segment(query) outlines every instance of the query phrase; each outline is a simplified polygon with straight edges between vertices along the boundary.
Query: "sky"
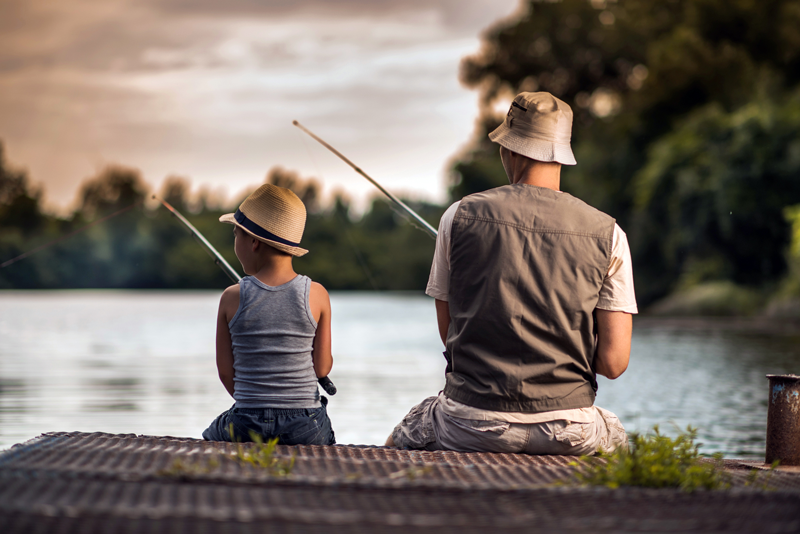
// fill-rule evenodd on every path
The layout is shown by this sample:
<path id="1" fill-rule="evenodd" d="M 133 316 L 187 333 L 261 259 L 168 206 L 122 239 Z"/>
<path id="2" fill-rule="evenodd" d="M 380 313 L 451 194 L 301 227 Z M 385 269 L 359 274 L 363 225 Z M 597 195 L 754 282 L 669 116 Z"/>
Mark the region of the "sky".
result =
<path id="1" fill-rule="evenodd" d="M 518 8 L 517 0 L 122 0 L 1 0 L 0 5 L 0 134 L 9 164 L 27 170 L 31 181 L 44 187 L 46 207 L 60 212 L 72 208 L 81 183 L 112 163 L 139 169 L 145 181 L 155 188 L 170 174 L 189 178 L 194 191 L 204 188 L 231 199 L 263 181 L 270 167 L 280 166 L 320 180 L 326 195 L 342 190 L 359 206 L 375 193 L 373 186 L 291 124 L 295 119 L 320 136 L 395 194 L 438 202 L 446 199 L 446 177 L 453 159 L 472 138 L 478 110 L 478 92 L 459 85 L 459 60 L 480 50 L 480 33 Z"/>

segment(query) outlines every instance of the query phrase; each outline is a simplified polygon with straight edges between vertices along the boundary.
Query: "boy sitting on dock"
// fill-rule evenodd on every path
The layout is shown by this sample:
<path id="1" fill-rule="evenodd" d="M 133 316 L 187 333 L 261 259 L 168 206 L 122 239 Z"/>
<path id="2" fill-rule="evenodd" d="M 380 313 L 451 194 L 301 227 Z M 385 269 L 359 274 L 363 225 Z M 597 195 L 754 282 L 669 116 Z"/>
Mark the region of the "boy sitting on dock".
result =
<path id="1" fill-rule="evenodd" d="M 217 318 L 216 361 L 220 379 L 235 401 L 233 407 L 219 415 L 203 433 L 203 439 L 217 441 L 249 441 L 256 435 L 265 440 L 278 438 L 280 444 L 335 444 L 335 438 L 326 409 L 327 399 L 319 395 L 316 378 L 327 376 L 332 367 L 331 342 L 331 308 L 328 294 L 323 286 L 294 271 L 291 259 L 309 252 L 299 247 L 306 221 L 306 210 L 301 200 L 290 190 L 265 183 L 249 196 L 235 213 L 223 215 L 219 221 L 234 224 L 235 252 L 246 275 L 238 284 L 228 287 L 222 294 Z"/>

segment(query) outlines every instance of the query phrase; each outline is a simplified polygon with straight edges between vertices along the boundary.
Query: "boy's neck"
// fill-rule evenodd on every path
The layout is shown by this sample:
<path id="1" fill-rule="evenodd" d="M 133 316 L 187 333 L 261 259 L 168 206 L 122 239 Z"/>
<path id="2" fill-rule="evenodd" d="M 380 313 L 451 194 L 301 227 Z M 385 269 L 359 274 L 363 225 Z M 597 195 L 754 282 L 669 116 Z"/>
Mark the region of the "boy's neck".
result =
<path id="1" fill-rule="evenodd" d="M 294 279 L 297 275 L 293 268 L 292 261 L 292 256 L 276 255 L 261 257 L 254 267 L 254 272 L 246 274 L 251 274 L 260 281 L 269 286 L 280 286 Z"/>

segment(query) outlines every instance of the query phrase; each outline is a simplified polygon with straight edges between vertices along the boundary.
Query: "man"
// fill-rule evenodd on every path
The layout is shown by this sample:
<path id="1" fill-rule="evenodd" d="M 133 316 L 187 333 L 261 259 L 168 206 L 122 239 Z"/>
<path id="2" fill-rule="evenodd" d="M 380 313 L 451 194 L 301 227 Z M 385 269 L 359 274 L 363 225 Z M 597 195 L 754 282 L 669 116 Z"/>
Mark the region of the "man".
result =
<path id="1" fill-rule="evenodd" d="M 441 219 L 434 260 L 426 293 L 435 298 L 438 324 L 448 360 L 445 390 L 415 406 L 394 430 L 386 445 L 416 449 L 578 455 L 627 447 L 627 435 L 615 414 L 594 405 L 597 373 L 614 380 L 626 370 L 629 360 L 633 313 L 637 313 L 627 238 L 611 217 L 560 191 L 560 166 L 576 164 L 570 145 L 572 112 L 568 105 L 548 93 L 521 93 L 514 100 L 503 123 L 488 137 L 500 145 L 500 157 L 511 184 L 468 196 L 451 206 Z"/>

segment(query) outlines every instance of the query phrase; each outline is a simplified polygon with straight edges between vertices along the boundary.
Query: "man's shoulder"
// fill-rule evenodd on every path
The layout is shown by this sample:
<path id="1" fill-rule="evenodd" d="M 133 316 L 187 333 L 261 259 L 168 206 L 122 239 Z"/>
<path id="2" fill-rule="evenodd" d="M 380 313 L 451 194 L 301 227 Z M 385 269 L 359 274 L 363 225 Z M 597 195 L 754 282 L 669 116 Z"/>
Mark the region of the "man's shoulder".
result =
<path id="1" fill-rule="evenodd" d="M 571 204 L 575 209 L 580 211 L 585 214 L 585 216 L 590 217 L 603 222 L 612 227 L 617 225 L 614 217 L 589 204 L 583 200 L 565 192 L 563 195 L 565 198 L 565 202 Z"/>
<path id="2" fill-rule="evenodd" d="M 463 197 L 461 206 L 465 207 L 460 213 L 467 217 L 471 215 L 495 218 L 517 217 L 529 217 L 532 211 L 544 221 L 560 220 L 577 230 L 583 228 L 603 228 L 602 232 L 611 234 L 616 220 L 606 213 L 594 207 L 582 200 L 566 192 L 525 184 L 514 184 L 494 188 Z"/>

